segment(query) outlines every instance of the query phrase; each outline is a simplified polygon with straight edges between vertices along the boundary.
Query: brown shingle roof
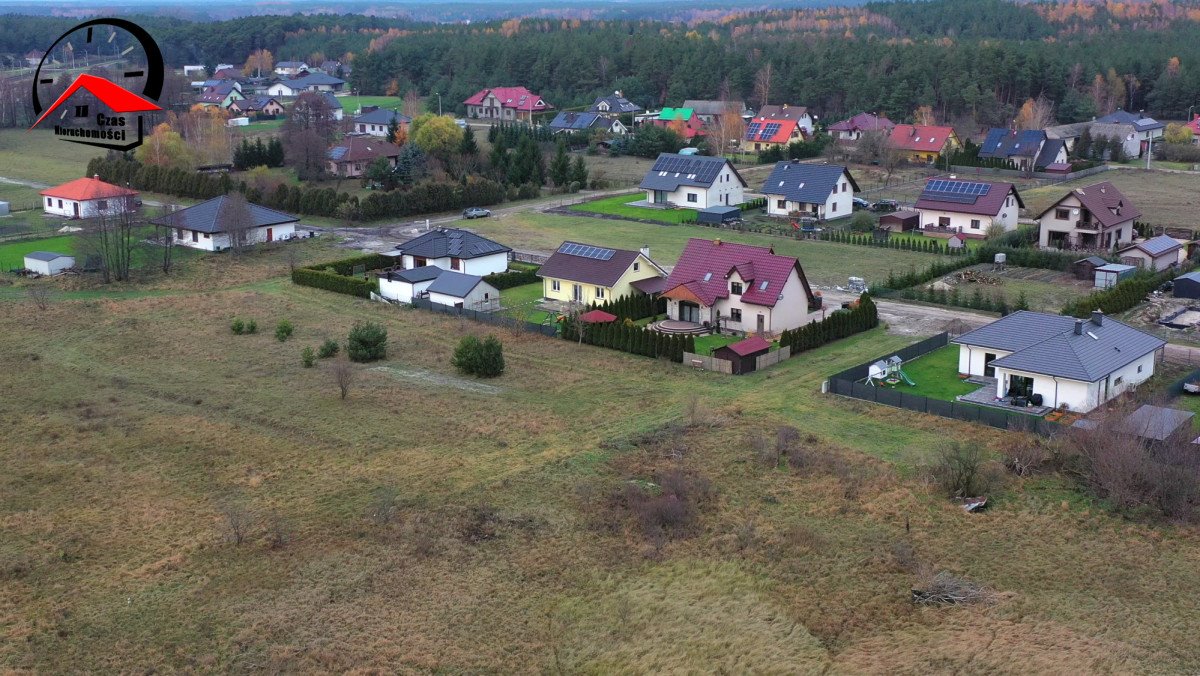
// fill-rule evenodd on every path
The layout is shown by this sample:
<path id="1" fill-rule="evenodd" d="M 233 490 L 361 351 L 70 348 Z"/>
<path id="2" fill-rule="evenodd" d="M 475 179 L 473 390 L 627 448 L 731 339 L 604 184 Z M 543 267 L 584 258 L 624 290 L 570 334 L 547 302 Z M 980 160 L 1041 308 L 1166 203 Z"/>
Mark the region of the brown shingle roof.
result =
<path id="1" fill-rule="evenodd" d="M 640 252 L 617 249 L 606 249 L 614 253 L 608 260 L 564 253 L 563 251 L 573 245 L 587 247 L 593 246 L 568 241 L 563 243 L 558 250 L 545 261 L 537 273 L 539 277 L 561 279 L 569 281 L 606 287 L 613 287 L 638 256 Z"/>
<path id="2" fill-rule="evenodd" d="M 347 136 L 339 143 L 330 148 L 328 155 L 330 160 L 337 163 L 353 162 L 371 160 L 380 157 L 398 157 L 401 153 L 401 148 L 389 142 L 383 141 L 376 137 L 364 135 L 365 136 Z"/>
<path id="3" fill-rule="evenodd" d="M 1071 192 L 1081 203 L 1104 227 L 1108 227 L 1141 217 L 1142 212 L 1130 203 L 1111 182 L 1107 181 L 1076 189 Z M 1113 213 L 1115 208 L 1119 213 Z"/>

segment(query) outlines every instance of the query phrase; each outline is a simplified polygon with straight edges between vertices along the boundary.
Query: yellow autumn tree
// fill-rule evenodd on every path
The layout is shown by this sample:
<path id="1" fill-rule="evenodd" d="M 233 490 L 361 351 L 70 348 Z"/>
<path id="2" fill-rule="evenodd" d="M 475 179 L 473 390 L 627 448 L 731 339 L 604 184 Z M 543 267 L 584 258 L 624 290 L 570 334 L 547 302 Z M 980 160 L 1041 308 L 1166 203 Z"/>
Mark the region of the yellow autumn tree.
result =
<path id="1" fill-rule="evenodd" d="M 189 169 L 194 165 L 193 153 L 181 135 L 165 122 L 154 127 L 151 134 L 135 152 L 135 158 L 144 165 L 152 165 L 169 168 L 175 167 Z"/>
<path id="2" fill-rule="evenodd" d="M 263 73 L 270 74 L 274 67 L 274 58 L 270 51 L 264 49 L 260 49 L 251 53 L 243 68 L 243 73 L 247 76 L 252 74 L 256 77 L 261 77 Z"/>

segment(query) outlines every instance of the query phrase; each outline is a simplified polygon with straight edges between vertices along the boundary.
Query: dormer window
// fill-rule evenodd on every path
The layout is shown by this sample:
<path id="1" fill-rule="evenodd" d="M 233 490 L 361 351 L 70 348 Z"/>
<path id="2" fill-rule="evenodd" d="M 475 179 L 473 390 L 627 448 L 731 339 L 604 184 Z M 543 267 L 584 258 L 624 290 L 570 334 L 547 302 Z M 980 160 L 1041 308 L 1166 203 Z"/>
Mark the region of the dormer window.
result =
<path id="1" fill-rule="evenodd" d="M 731 282 L 730 287 L 730 293 L 733 295 L 738 295 L 740 296 L 743 292 L 743 287 L 742 283 L 738 282 Z"/>

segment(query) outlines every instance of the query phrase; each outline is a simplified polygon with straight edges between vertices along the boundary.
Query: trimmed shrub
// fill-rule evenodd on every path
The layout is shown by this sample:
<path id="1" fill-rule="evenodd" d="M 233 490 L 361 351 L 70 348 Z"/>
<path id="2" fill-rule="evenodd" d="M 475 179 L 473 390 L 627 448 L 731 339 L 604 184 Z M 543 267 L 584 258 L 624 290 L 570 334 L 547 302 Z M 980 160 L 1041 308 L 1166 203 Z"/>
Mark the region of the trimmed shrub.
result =
<path id="1" fill-rule="evenodd" d="M 511 263 L 507 272 L 490 274 L 484 277 L 484 281 L 493 286 L 498 290 L 502 290 L 534 283 L 541 281 L 537 274 L 539 266 L 519 267 Z"/>
<path id="2" fill-rule="evenodd" d="M 318 358 L 325 359 L 333 357 L 338 354 L 340 347 L 338 342 L 331 339 L 326 339 L 319 348 L 317 354 Z"/>
<path id="3" fill-rule="evenodd" d="M 380 324 L 373 322 L 356 322 L 350 330 L 347 346 L 347 354 L 350 360 L 357 362 L 368 362 L 386 358 L 387 330 Z"/>
<path id="4" fill-rule="evenodd" d="M 280 342 L 284 342 L 293 335 L 294 329 L 292 323 L 288 320 L 281 320 L 277 325 L 275 331 L 275 337 Z"/>
<path id="5" fill-rule="evenodd" d="M 503 373 L 505 366 L 501 341 L 493 335 L 489 335 L 482 341 L 472 335 L 467 335 L 461 339 L 450 362 L 462 373 L 483 378 L 497 377 Z"/>
<path id="6" fill-rule="evenodd" d="M 378 290 L 377 281 L 369 279 L 366 280 L 325 271 L 308 268 L 298 268 L 292 271 L 291 276 L 293 283 L 364 298 L 370 298 L 370 294 Z"/>

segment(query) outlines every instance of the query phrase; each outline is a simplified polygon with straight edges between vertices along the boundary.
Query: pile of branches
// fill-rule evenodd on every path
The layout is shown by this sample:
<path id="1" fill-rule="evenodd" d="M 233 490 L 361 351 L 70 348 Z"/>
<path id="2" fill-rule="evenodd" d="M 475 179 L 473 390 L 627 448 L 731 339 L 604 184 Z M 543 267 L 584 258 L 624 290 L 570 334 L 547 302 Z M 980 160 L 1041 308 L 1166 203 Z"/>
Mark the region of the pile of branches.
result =
<path id="1" fill-rule="evenodd" d="M 913 602 L 920 605 L 950 605 L 984 603 L 993 602 L 995 595 L 993 591 L 979 584 L 943 570 L 933 574 L 927 573 L 921 576 L 918 587 L 911 590 Z"/>
<path id="2" fill-rule="evenodd" d="M 991 285 L 995 285 L 999 283 L 999 279 L 993 276 L 987 275 L 977 270 L 969 269 L 955 273 L 954 278 L 958 281 L 972 283 Z"/>

